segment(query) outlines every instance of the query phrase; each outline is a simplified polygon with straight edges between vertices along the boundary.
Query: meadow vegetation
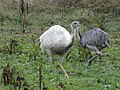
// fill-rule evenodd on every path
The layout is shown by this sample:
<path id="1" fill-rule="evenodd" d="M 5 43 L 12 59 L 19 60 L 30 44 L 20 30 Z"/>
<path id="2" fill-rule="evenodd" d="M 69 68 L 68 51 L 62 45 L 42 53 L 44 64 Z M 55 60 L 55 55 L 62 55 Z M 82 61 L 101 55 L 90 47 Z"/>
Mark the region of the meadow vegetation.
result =
<path id="1" fill-rule="evenodd" d="M 25 0 L 24 4 L 22 4 L 23 0 L 0 0 L 0 80 L 1 78 L 0 85 L 0 90 L 39 90 L 41 86 L 43 90 L 120 90 L 120 1 L 118 0 Z M 103 50 L 103 54 L 102 61 L 101 65 L 99 65 L 99 58 L 95 59 L 91 66 L 88 66 L 88 62 L 86 59 L 88 53 L 86 49 L 83 49 L 78 41 L 75 41 L 73 46 L 66 55 L 65 59 L 63 61 L 63 66 L 66 70 L 70 77 L 69 79 L 64 78 L 64 74 L 58 65 L 58 58 L 59 57 L 55 56 L 56 59 L 53 72 L 51 72 L 51 64 L 48 55 L 41 52 L 39 45 L 39 41 L 35 41 L 39 36 L 51 26 L 57 24 L 63 26 L 70 32 L 71 30 L 70 25 L 73 20 L 78 20 L 81 25 L 80 29 L 82 33 L 86 32 L 91 27 L 98 27 L 102 29 L 107 32 L 110 36 L 111 40 L 111 47 Z M 9 80 L 5 82 L 4 77 L 5 74 L 9 76 Z"/>

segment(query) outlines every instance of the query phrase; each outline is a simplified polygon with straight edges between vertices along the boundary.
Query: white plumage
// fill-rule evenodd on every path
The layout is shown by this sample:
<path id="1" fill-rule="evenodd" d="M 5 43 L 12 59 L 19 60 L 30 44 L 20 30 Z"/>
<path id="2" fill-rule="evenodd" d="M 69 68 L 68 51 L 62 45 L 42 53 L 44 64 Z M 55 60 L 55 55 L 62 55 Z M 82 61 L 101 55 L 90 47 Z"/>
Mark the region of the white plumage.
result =
<path id="1" fill-rule="evenodd" d="M 72 35 L 63 27 L 59 25 L 55 25 L 51 27 L 41 35 L 39 39 L 40 39 L 41 44 L 40 47 L 42 51 L 46 51 L 45 50 L 49 52 L 50 56 L 51 63 L 54 63 L 54 58 L 53 60 L 54 54 L 60 55 L 59 62 L 60 67 L 61 67 L 64 72 L 66 77 L 68 78 L 68 75 L 62 66 L 62 61 L 65 54 L 69 48 L 73 45 L 74 39 L 73 35 Z"/>
<path id="2" fill-rule="evenodd" d="M 43 51 L 45 50 L 49 50 L 53 48 L 57 50 L 58 49 L 61 47 L 64 47 L 70 44 L 72 40 L 72 36 L 70 34 L 65 28 L 60 26 L 61 25 L 55 25 L 51 27 L 40 36 L 40 40 L 41 44 L 40 46 Z"/>

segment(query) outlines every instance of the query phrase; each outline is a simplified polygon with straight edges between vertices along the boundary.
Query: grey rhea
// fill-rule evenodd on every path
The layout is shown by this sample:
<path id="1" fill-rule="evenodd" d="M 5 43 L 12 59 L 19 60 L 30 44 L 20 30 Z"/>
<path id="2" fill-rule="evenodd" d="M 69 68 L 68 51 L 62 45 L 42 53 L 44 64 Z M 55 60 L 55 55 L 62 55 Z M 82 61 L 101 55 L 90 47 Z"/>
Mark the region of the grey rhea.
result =
<path id="1" fill-rule="evenodd" d="M 55 54 L 59 55 L 60 56 L 59 59 L 59 65 L 65 74 L 65 77 L 68 78 L 69 78 L 69 77 L 62 65 L 62 61 L 65 54 L 73 44 L 74 40 L 74 36 L 71 32 L 71 34 L 63 27 L 59 25 L 55 25 L 51 27 L 41 35 L 38 39 L 40 39 L 40 47 L 42 51 L 47 51 L 50 56 L 51 63 L 54 64 L 54 60 L 53 58 Z"/>
<path id="2" fill-rule="evenodd" d="M 90 65 L 94 59 L 98 56 L 99 56 L 99 60 L 101 64 L 102 50 L 103 49 L 107 47 L 109 47 L 110 43 L 110 38 L 108 34 L 104 31 L 99 28 L 93 28 L 88 31 L 84 33 L 84 34 L 83 36 L 79 30 L 75 30 L 79 33 L 76 33 L 79 35 L 77 35 L 80 41 L 80 42 L 84 48 L 86 48 L 91 51 L 96 51 L 97 53 L 97 55 L 93 57 L 88 60 L 89 64 Z M 74 27 L 75 25 L 75 24 L 80 26 L 79 22 L 78 21 L 74 21 L 72 24 Z M 76 29 L 78 29 L 77 27 Z"/>

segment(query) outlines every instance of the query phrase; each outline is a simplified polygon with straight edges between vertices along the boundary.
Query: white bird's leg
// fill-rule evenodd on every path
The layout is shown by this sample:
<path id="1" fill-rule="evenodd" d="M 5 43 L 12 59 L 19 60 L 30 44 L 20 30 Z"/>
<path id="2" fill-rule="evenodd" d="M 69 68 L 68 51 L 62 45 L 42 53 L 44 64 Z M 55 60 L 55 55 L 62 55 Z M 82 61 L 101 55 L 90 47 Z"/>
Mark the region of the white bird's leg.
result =
<path id="1" fill-rule="evenodd" d="M 69 77 L 62 65 L 62 62 L 64 55 L 60 55 L 59 62 L 59 64 L 64 73 L 66 78 L 70 78 Z"/>
<path id="2" fill-rule="evenodd" d="M 50 52 L 50 58 L 51 64 L 54 64 L 54 62 L 53 55 L 54 57 L 53 53 Z"/>
<path id="3" fill-rule="evenodd" d="M 98 50 L 97 47 L 93 46 L 87 45 L 87 48 L 93 51 L 96 51 L 98 55 L 95 56 L 88 60 L 89 64 L 90 65 L 94 59 L 98 56 L 101 57 L 102 55 L 101 51 Z"/>
<path id="4" fill-rule="evenodd" d="M 54 68 L 54 64 L 53 66 L 54 62 L 53 56 L 54 58 L 54 56 L 52 52 L 50 52 L 50 57 L 51 67 L 51 71 L 49 72 L 52 72 Z"/>

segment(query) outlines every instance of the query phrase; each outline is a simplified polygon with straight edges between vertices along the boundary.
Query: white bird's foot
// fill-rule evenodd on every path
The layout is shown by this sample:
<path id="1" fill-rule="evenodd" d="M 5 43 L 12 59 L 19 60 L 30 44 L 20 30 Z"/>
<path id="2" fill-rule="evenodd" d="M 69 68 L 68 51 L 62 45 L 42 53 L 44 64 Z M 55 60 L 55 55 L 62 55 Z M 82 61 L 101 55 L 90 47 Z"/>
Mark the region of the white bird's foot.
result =
<path id="1" fill-rule="evenodd" d="M 66 77 L 68 80 L 69 77 L 65 70 L 64 69 L 61 64 L 59 64 L 65 75 L 65 79 Z"/>
<path id="2" fill-rule="evenodd" d="M 65 78 L 69 79 L 69 77 L 67 73 L 65 73 Z"/>

